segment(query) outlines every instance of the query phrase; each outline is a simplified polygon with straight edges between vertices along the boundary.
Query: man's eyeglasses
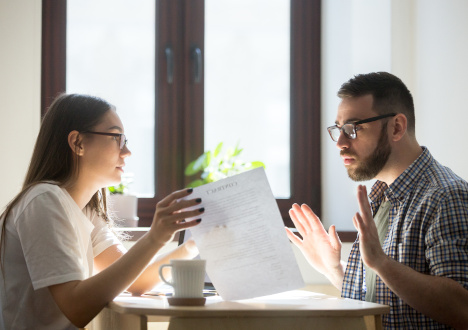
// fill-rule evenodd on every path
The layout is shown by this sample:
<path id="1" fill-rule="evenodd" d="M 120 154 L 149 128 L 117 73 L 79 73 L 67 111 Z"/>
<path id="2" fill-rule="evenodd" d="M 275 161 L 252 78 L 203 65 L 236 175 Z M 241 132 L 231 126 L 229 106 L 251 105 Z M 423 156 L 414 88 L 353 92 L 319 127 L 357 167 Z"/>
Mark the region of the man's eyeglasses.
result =
<path id="1" fill-rule="evenodd" d="M 331 138 L 335 142 L 337 142 L 339 138 L 342 130 L 346 138 L 352 139 L 356 139 L 357 135 L 357 131 L 362 128 L 356 126 L 358 125 L 375 121 L 389 117 L 394 117 L 398 113 L 391 113 L 389 114 L 383 115 L 370 118 L 350 123 L 346 123 L 341 127 L 336 126 L 338 125 L 331 126 L 327 128 Z"/>
<path id="2" fill-rule="evenodd" d="M 121 133 L 115 133 L 99 132 L 89 131 L 85 131 L 80 133 L 86 133 L 99 135 L 112 136 L 117 137 L 119 138 L 118 143 L 119 141 L 119 148 L 121 149 L 125 148 L 124 147 L 128 142 L 125 135 Z"/>

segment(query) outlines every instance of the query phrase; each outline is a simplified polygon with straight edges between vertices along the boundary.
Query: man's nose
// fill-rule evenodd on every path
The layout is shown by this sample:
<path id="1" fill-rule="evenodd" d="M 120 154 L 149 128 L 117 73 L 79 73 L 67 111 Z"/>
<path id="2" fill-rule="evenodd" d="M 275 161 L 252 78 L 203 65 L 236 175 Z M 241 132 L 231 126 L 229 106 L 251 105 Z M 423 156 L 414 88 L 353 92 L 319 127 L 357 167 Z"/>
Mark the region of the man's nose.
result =
<path id="1" fill-rule="evenodd" d="M 346 136 L 343 131 L 340 131 L 340 134 L 336 143 L 337 148 L 341 150 L 349 148 L 350 139 L 347 137 Z"/>

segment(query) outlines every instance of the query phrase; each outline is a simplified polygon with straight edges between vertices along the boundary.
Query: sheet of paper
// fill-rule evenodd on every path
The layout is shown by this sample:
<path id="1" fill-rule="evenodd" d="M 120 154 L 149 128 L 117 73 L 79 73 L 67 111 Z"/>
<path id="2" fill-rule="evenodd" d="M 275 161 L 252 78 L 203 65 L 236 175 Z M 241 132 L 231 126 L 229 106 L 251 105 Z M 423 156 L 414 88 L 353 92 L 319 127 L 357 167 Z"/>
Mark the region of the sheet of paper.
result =
<path id="1" fill-rule="evenodd" d="M 199 249 L 201 258 L 207 259 L 207 273 L 216 289 L 223 299 L 228 300 L 246 299 L 278 293 L 303 287 L 304 283 L 291 246 L 284 229 L 284 225 L 275 199 L 273 195 L 263 168 L 258 168 L 222 180 L 195 188 L 189 198 L 202 198 L 201 206 L 206 207 L 200 224 L 190 230 Z"/>

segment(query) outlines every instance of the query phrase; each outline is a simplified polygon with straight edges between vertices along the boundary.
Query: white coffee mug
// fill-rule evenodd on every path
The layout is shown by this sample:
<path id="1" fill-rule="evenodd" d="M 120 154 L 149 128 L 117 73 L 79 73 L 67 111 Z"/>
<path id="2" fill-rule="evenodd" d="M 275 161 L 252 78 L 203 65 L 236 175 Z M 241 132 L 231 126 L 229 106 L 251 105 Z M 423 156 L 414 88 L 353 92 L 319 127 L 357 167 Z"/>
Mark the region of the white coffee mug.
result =
<path id="1" fill-rule="evenodd" d="M 174 297 L 179 298 L 203 298 L 203 293 L 205 274 L 206 260 L 196 259 L 191 260 L 179 259 L 172 259 L 170 264 L 164 264 L 160 266 L 159 273 L 161 280 L 170 285 L 174 288 Z M 167 267 L 171 267 L 172 281 L 166 280 L 163 275 L 163 269 Z"/>

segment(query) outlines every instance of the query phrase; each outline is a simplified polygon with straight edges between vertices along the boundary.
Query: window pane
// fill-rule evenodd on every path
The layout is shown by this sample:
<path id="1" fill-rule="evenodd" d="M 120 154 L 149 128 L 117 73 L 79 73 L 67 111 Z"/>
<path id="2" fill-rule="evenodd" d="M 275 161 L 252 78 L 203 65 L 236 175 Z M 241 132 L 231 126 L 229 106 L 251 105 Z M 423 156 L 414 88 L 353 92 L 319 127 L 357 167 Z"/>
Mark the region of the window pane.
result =
<path id="1" fill-rule="evenodd" d="M 205 149 L 212 149 L 220 142 L 233 147 L 239 142 L 241 148 L 244 148 L 240 158 L 247 161 L 259 160 L 265 163 L 267 173 L 273 192 L 277 198 L 290 198 L 290 192 L 290 4 L 290 0 L 205 0 Z"/>
<path id="2" fill-rule="evenodd" d="M 125 127 L 125 133 L 129 141 L 128 147 L 132 152 L 132 156 L 127 158 L 125 172 L 134 174 L 134 181 L 130 187 L 131 191 L 141 196 L 154 196 L 154 176 L 155 82 L 155 0 L 136 0 L 131 2 L 122 0 L 67 0 L 67 92 L 89 94 L 101 97 L 115 105 Z"/>

